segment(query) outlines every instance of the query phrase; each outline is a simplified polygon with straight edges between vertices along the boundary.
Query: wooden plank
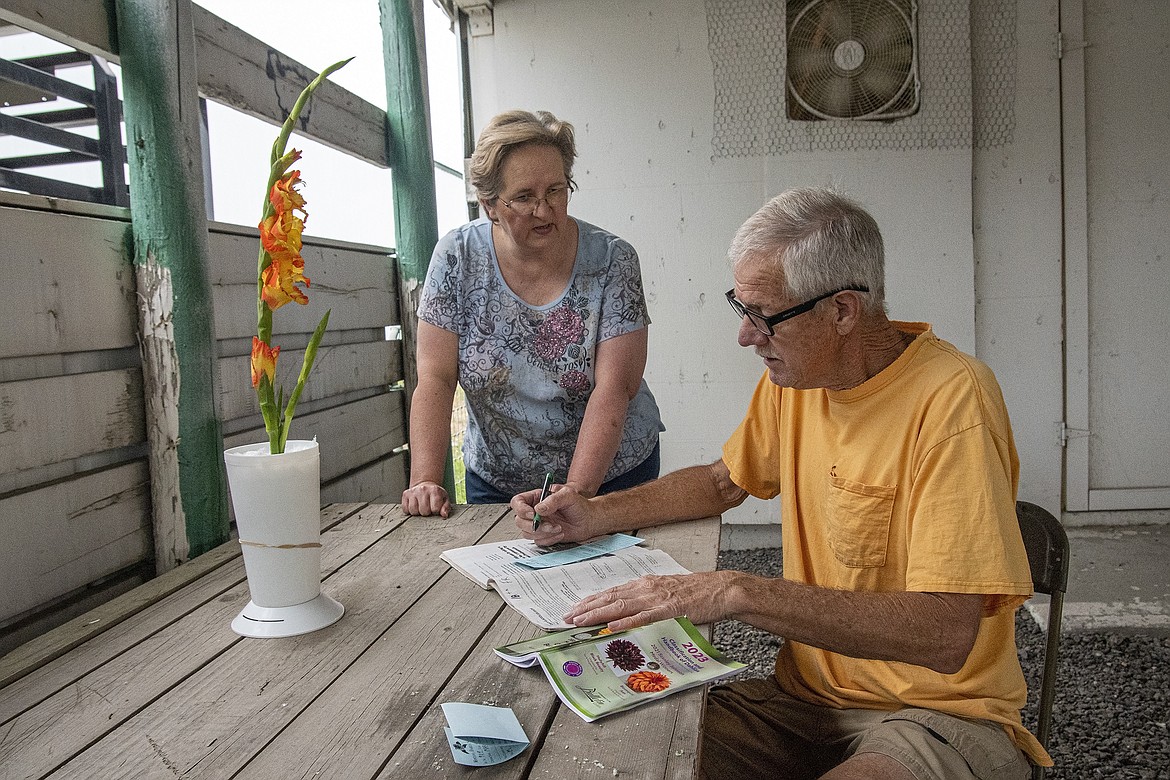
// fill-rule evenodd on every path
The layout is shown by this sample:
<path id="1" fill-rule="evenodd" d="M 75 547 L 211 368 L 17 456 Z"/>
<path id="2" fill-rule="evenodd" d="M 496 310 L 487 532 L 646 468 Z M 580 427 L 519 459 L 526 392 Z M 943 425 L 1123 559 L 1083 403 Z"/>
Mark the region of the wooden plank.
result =
<path id="1" fill-rule="evenodd" d="M 77 374 L 120 369 L 140 366 L 140 355 L 136 347 L 124 347 L 115 349 L 57 353 L 19 357 L 0 358 L 0 382 L 18 381 L 70 374 Z"/>
<path id="2" fill-rule="evenodd" d="M 406 426 L 402 408 L 401 393 L 387 393 L 359 401 L 295 417 L 289 439 L 318 439 L 321 459 L 321 478 L 323 483 L 388 455 L 406 442 Z M 257 416 L 257 427 L 224 437 L 224 447 L 228 448 L 267 440 L 263 433 L 262 420 Z"/>
<path id="3" fill-rule="evenodd" d="M 106 737 L 78 754 L 53 775 L 57 778 L 152 777 L 159 769 L 179 775 L 198 773 L 211 777 L 232 777 L 302 712 L 386 632 L 446 571 L 435 564 L 438 552 L 448 546 L 472 543 L 500 515 L 498 506 L 492 511 L 465 511 L 451 518 L 414 518 L 386 534 L 386 525 L 402 515 L 363 511 L 333 529 L 325 549 L 336 565 L 342 547 L 345 564 L 326 580 L 324 589 L 347 606 L 347 614 L 329 629 L 286 641 L 246 640 L 230 636 L 227 621 L 240 605 L 224 608 L 220 600 L 197 612 L 179 631 L 168 628 L 61 693 L 73 695 L 58 711 L 43 705 L 32 712 L 52 717 L 36 739 L 53 743 L 58 727 L 73 724 L 68 735 L 73 751 L 79 743 L 73 733 L 89 730 L 88 743 L 92 745 L 96 730 Z M 27 732 L 21 715 L 5 740 L 19 744 Z M 10 765 L 14 773 L 28 772 L 23 763 Z M 74 722 L 83 709 L 88 719 Z"/>
<path id="4" fill-rule="evenodd" d="M 178 567 L 23 645 L 0 659 L 0 685 L 4 694 L 0 699 L 0 724 L 5 722 L 54 694 L 138 643 L 244 581 L 245 575 L 238 541 L 233 540 Z M 322 530 L 327 531 L 362 508 L 363 504 L 333 504 L 322 510 Z M 102 634 L 99 642 L 89 641 Z"/>
<path id="5" fill-rule="evenodd" d="M 394 248 L 363 242 L 348 241 L 334 237 L 321 236 L 310 232 L 302 236 L 305 246 L 342 250 L 391 258 L 392 264 L 395 253 Z M 207 223 L 211 233 L 243 237 L 258 242 L 258 231 L 256 227 L 212 220 Z M 5 196 L 16 193 L 0 193 L 0 203 L 4 202 Z"/>
<path id="6" fill-rule="evenodd" d="M 328 281 L 330 286 L 345 290 L 347 285 L 355 287 L 372 284 L 376 286 L 393 285 L 395 280 L 391 270 L 393 263 L 390 249 L 373 245 L 351 243 L 305 234 L 303 238 L 303 253 L 306 259 L 306 272 L 312 278 L 315 265 L 325 267 L 334 275 L 323 281 Z M 216 281 L 233 284 L 256 284 L 257 257 L 260 245 L 257 228 L 211 222 L 209 235 L 213 244 L 212 272 Z"/>
<path id="7" fill-rule="evenodd" d="M 637 534 L 646 540 L 647 545 L 667 552 L 684 567 L 693 572 L 712 571 L 717 568 L 721 520 L 718 516 L 699 520 L 677 523 L 638 530 Z"/>
<path id="8" fill-rule="evenodd" d="M 0 764 L 15 776 L 41 776 L 80 753 L 89 745 L 136 716 L 157 697 L 197 673 L 206 674 L 207 665 L 225 663 L 224 652 L 236 645 L 239 656 L 261 660 L 270 666 L 272 654 L 288 658 L 298 640 L 292 642 L 244 641 L 230 630 L 230 622 L 248 601 L 247 583 L 239 582 L 216 598 L 198 605 L 175 622 L 164 624 L 154 615 L 154 632 L 93 671 L 62 686 L 54 695 L 5 724 L 6 739 L 0 742 Z M 395 508 L 385 506 L 366 509 L 350 517 L 323 535 L 322 566 L 325 578 L 336 572 L 371 544 L 398 528 L 403 516 Z M 53 777 L 133 777 L 125 773 L 128 765 L 149 776 L 151 768 L 168 765 L 154 750 L 161 746 L 152 736 L 136 736 L 137 746 L 149 754 L 127 761 L 112 757 L 119 769 L 90 767 L 86 758 Z M 238 737 L 236 723 L 203 714 L 207 727 L 226 727 Z M 104 751 L 119 741 L 114 739 L 101 742 L 91 753 Z M 346 632 L 330 631 L 313 637 L 342 639 Z M 260 696 L 248 700 L 268 706 L 270 699 Z M 220 734 L 225 743 L 233 738 L 231 734 Z M 219 706 L 213 699 L 206 699 L 206 706 Z M 171 725 L 181 724 L 187 718 L 179 717 Z M 188 741 L 192 748 L 207 745 Z M 219 569 L 206 576 L 222 576 Z M 362 621 L 350 620 L 350 625 L 363 625 Z M 160 748 L 169 754 L 170 744 Z"/>
<path id="9" fill-rule="evenodd" d="M 345 675 L 321 694 L 248 767 L 248 774 L 257 777 L 312 777 L 316 780 L 374 777 L 384 763 L 389 777 L 416 777 L 443 772 L 450 762 L 450 751 L 442 735 L 443 718 L 436 701 L 463 701 L 513 707 L 529 735 L 539 734 L 558 699 L 538 670 L 523 670 L 506 663 L 474 664 L 479 673 L 471 674 L 461 665 L 465 655 L 480 659 L 491 655 L 493 647 L 538 635 L 540 630 L 502 603 L 497 593 L 481 589 L 450 568 L 432 588 L 346 671 Z M 492 542 L 516 537 L 516 532 L 508 511 L 484 538 Z M 524 770 L 525 761 L 508 762 L 513 773 Z M 506 772 L 492 777 L 517 776 Z"/>
<path id="10" fill-rule="evenodd" d="M 706 685 L 670 696 L 663 700 L 587 723 L 564 706 L 558 710 L 546 742 L 559 742 L 573 746 L 569 751 L 542 750 L 532 769 L 532 776 L 545 776 L 587 778 L 596 776 L 595 772 L 616 770 L 619 776 L 651 778 L 692 778 L 697 762 L 697 731 L 705 704 Z M 638 530 L 648 546 L 666 551 L 682 565 L 692 571 L 709 571 L 715 568 L 718 555 L 720 517 L 705 519 Z M 613 735 L 639 733 L 646 745 L 670 745 L 670 751 L 638 751 L 636 742 L 618 739 Z M 700 629 L 709 637 L 709 625 Z M 622 745 L 620 752 L 614 745 Z"/>
<path id="11" fill-rule="evenodd" d="M 5 305 L 0 308 L 0 358 L 128 347 L 137 347 L 134 273 L 124 251 L 127 228 L 126 222 L 0 206 L 0 263 L 5 269 L 6 286 Z"/>
<path id="12" fill-rule="evenodd" d="M 149 559 L 90 583 L 81 588 L 49 602 L 40 604 L 36 609 L 14 618 L 0 629 L 0 657 L 8 653 L 73 619 L 110 601 L 149 581 L 154 576 L 153 561 Z"/>
<path id="13" fill-rule="evenodd" d="M 301 397 L 301 403 L 308 403 L 357 390 L 388 387 L 400 378 L 401 366 L 400 342 L 381 341 L 320 347 L 312 372 Z M 220 419 L 224 422 L 247 416 L 259 417 L 260 413 L 255 390 L 251 384 L 250 354 L 219 359 L 219 391 L 217 395 Z M 304 350 L 282 350 L 277 361 L 277 385 L 282 385 L 291 393 L 302 365 Z"/>
<path id="14" fill-rule="evenodd" d="M 112 20 L 111 0 L 9 0 L 0 0 L 0 18 L 77 49 L 109 59 L 116 59 L 116 42 L 114 32 L 110 24 Z"/>
<path id="15" fill-rule="evenodd" d="M 279 126 L 299 94 L 316 73 L 197 5 L 192 11 L 199 91 L 205 96 Z M 329 81 L 320 88 L 306 114 L 307 121 L 297 132 L 382 168 L 389 167 L 386 148 L 385 111 Z M 0 18 L 78 49 L 118 62 L 114 32 L 109 24 L 113 19 L 112 0 L 1 0 Z"/>
<path id="16" fill-rule="evenodd" d="M 20 471 L 142 442 L 146 437 L 142 396 L 141 372 L 137 367 L 119 370 L 0 383 L 0 472 L 10 475 Z"/>
<path id="17" fill-rule="evenodd" d="M 321 491 L 321 498 L 323 505 L 343 499 L 368 501 L 372 503 L 398 503 L 407 483 L 407 459 L 404 452 L 399 452 L 322 486 Z"/>
<path id="18" fill-rule="evenodd" d="M 560 707 L 560 703 L 539 667 L 522 669 L 497 658 L 481 664 L 478 659 L 492 656 L 495 647 L 534 637 L 542 632 L 513 609 L 503 608 L 497 618 L 469 654 L 478 661 L 462 665 L 451 680 L 431 701 L 429 709 L 398 745 L 381 773 L 376 776 L 380 780 L 435 776 L 460 776 L 462 772 L 452 760 L 450 748 L 441 736 L 446 723 L 439 702 L 457 701 L 512 708 L 533 745 L 526 753 L 506 763 L 490 767 L 492 779 L 540 777 L 562 778 L 568 775 L 557 774 L 539 775 L 530 772 L 538 750 L 570 754 L 572 750 L 555 743 L 556 735 L 552 734 L 541 740 L 550 719 Z M 343 778 L 342 774 L 328 774 L 332 777 Z M 597 778 L 609 775 L 591 775 Z"/>
<path id="19" fill-rule="evenodd" d="M 82 476 L 76 479 L 0 499 L 0 530 L 5 542 L 0 548 L 0 621 L 15 616 L 129 566 L 151 558 L 149 479 L 144 461 L 135 462 Z"/>
<path id="20" fill-rule="evenodd" d="M 26 193 L 0 191 L 0 207 L 14 207 L 44 212 L 94 217 L 110 220 L 116 220 L 125 223 L 129 223 L 129 209 L 125 207 L 60 199 Z M 1 5 L 5 0 L 0 0 Z"/>
<path id="21" fill-rule="evenodd" d="M 287 304 L 274 314 L 274 333 L 311 333 L 327 308 L 332 310 L 329 326 L 331 331 L 361 328 L 381 328 L 398 323 L 395 282 L 390 271 L 391 260 L 384 255 L 326 246 L 306 245 L 302 252 L 305 262 L 305 272 L 311 281 L 308 305 Z M 212 233 L 210 237 L 211 271 L 216 317 L 216 335 L 219 340 L 255 335 L 258 238 L 225 233 Z"/>
<path id="22" fill-rule="evenodd" d="M 206 10 L 195 6 L 193 10 L 200 91 L 204 96 L 276 125 L 282 124 L 302 90 L 318 74 Z M 382 168 L 388 168 L 385 111 L 327 80 L 315 93 L 297 128 L 298 133 Z"/>
<path id="23" fill-rule="evenodd" d="M 422 776 L 456 770 L 451 767 L 450 750 L 444 740 L 434 738 L 446 724 L 437 702 L 456 701 L 512 707 L 528 735 L 533 738 L 535 748 L 541 748 L 541 741 L 536 737 L 544 732 L 546 724 L 560 706 L 555 693 L 539 668 L 522 669 L 500 660 L 485 664 L 477 663 L 464 665 L 432 700 L 425 715 L 415 723 L 404 739 L 399 741 L 378 779 Z M 471 652 L 470 656 L 478 659 L 490 656 L 495 647 L 537 636 L 544 632 L 515 611 L 504 607 Z M 492 778 L 529 777 L 534 754 L 530 751 L 526 756 L 491 768 Z M 518 533 L 508 509 L 481 542 L 491 542 L 516 538 Z M 459 583 L 458 595 L 451 603 L 467 598 L 476 591 L 484 592 L 464 577 L 451 570 L 443 582 L 453 579 Z"/>

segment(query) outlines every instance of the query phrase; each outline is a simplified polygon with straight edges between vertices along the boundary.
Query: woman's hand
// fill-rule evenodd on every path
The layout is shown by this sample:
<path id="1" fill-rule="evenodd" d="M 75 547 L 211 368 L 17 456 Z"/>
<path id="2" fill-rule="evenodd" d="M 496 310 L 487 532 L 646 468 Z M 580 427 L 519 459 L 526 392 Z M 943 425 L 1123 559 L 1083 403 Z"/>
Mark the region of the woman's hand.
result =
<path id="1" fill-rule="evenodd" d="M 446 490 L 436 482 L 430 481 L 421 481 L 404 491 L 401 498 L 402 509 L 407 515 L 424 516 L 438 514 L 445 518 L 449 516 L 451 504 Z"/>

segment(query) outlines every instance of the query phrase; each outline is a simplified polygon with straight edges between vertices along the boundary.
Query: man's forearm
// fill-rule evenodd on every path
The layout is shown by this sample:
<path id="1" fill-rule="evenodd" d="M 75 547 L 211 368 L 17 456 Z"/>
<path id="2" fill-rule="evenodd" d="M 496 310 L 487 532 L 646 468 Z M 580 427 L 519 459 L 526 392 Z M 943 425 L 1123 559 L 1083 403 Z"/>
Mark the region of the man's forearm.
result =
<path id="1" fill-rule="evenodd" d="M 982 608 L 983 596 L 976 594 L 922 593 L 917 592 L 871 593 L 836 590 L 738 572 L 720 572 L 727 594 L 726 605 L 727 615 L 786 638 L 851 657 L 912 663 L 944 673 L 954 673 L 961 668 L 974 643 Z"/>
<path id="2" fill-rule="evenodd" d="M 630 489 L 594 498 L 590 503 L 615 531 L 649 527 L 673 522 L 714 516 L 742 503 L 747 494 L 731 482 L 721 460 L 713 464 L 688 467 Z"/>

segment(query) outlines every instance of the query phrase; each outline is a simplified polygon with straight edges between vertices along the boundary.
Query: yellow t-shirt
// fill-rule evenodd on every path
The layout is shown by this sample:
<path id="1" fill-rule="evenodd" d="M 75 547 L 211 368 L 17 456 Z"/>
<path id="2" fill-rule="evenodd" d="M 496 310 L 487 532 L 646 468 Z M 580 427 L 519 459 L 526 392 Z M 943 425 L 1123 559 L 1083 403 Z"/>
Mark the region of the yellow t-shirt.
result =
<path id="1" fill-rule="evenodd" d="M 743 422 L 723 447 L 723 458 L 735 483 L 759 498 L 782 497 L 783 572 L 787 579 L 827 588 L 881 592 L 944 592 L 985 594 L 984 613 L 975 644 L 962 670 L 945 675 L 914 664 L 854 658 L 786 640 L 776 659 L 776 675 L 781 688 L 804 701 L 825 706 L 896 710 L 911 705 L 1000 723 L 1034 761 L 1051 764 L 1041 745 L 1022 726 L 1019 712 L 1026 699 L 1026 687 L 1015 647 L 1014 612 L 1032 593 L 1030 572 L 1015 513 L 1019 466 L 1002 392 L 988 366 L 936 337 L 925 323 L 895 323 L 896 327 L 918 336 L 894 363 L 858 387 L 843 391 L 781 389 L 763 375 Z"/>

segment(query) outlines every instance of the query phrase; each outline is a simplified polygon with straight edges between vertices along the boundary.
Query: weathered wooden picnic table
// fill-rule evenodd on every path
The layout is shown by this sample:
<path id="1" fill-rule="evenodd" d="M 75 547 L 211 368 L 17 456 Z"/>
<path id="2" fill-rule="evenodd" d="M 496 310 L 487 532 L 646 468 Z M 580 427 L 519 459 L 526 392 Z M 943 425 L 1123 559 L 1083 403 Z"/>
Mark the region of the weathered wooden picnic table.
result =
<path id="1" fill-rule="evenodd" d="M 539 634 L 541 630 L 504 605 L 496 592 L 481 589 L 438 558 L 443 549 L 517 537 L 511 512 L 504 505 L 458 506 L 450 518 L 406 518 L 397 505 L 335 504 L 322 510 L 323 590 L 346 605 L 343 619 L 319 632 L 283 639 L 241 639 L 228 626 L 249 598 L 239 543 L 232 541 L 15 650 L 0 660 L 0 778 L 339 778 L 344 779 L 473 776 L 480 778 L 692 778 L 706 690 L 697 688 L 588 724 L 560 703 L 539 668 L 520 669 L 497 658 L 492 648 Z M 512 707 L 532 743 L 519 757 L 493 767 L 469 768 L 453 763 L 443 732 L 442 703 L 457 701 Z M 693 572 L 715 568 L 718 545 L 718 517 L 641 531 L 649 546 L 661 548 Z"/>

